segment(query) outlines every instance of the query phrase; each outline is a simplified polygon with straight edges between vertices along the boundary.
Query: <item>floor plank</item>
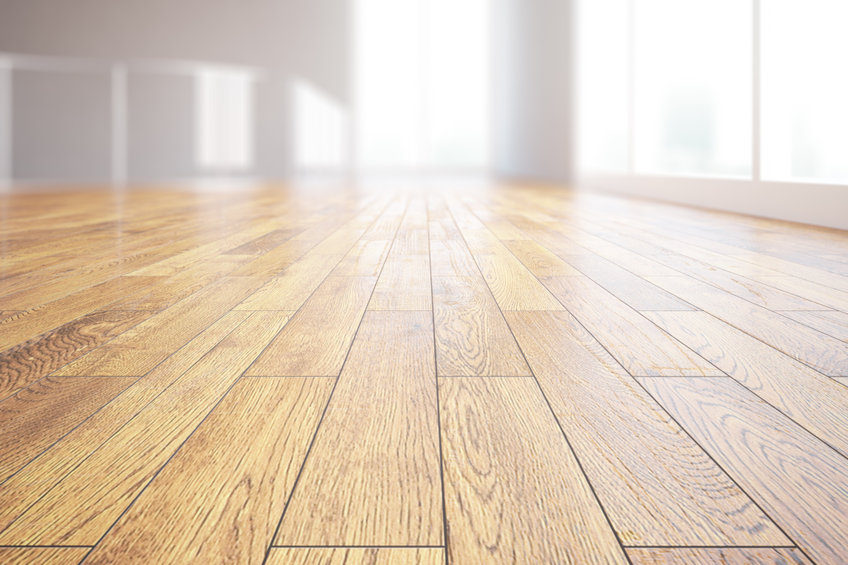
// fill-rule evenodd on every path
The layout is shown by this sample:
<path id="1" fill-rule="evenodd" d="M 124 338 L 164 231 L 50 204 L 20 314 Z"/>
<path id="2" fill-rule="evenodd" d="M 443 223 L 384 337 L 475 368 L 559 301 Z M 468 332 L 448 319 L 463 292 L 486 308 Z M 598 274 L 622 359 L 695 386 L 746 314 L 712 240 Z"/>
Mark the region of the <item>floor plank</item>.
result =
<path id="1" fill-rule="evenodd" d="M 329 276 L 318 288 L 282 332 L 278 335 L 245 374 L 249 376 L 338 376 L 352 340 L 365 310 L 376 281 L 374 277 L 351 277 Z"/>
<path id="2" fill-rule="evenodd" d="M 639 313 L 587 278 L 579 277 L 551 277 L 543 281 L 567 308 L 598 340 L 630 374 L 644 376 L 704 376 L 722 374 L 715 367 L 672 338 Z"/>
<path id="3" fill-rule="evenodd" d="M 592 492 L 533 379 L 529 378 L 443 378 L 439 379 L 446 509 L 449 532 L 448 561 L 456 563 L 625 563 L 626 559 Z"/>
<path id="4" fill-rule="evenodd" d="M 94 378 L 66 378 L 48 377 L 30 385 L 0 403 L 0 451 L 4 455 L 0 460 L 0 482 L 4 481 L 42 451 L 60 438 L 133 383 L 135 378 L 98 379 Z"/>
<path id="5" fill-rule="evenodd" d="M 442 545 L 443 541 L 436 388 L 431 314 L 427 312 L 367 312 L 364 318 L 301 476 L 281 524 L 275 545 L 368 546 Z"/>
<path id="6" fill-rule="evenodd" d="M 714 287 L 686 277 L 651 278 L 660 286 L 687 300 L 693 304 L 745 332 L 764 341 L 779 350 L 797 359 L 830 376 L 848 376 L 848 344 L 781 315 L 726 293 Z"/>
<path id="7" fill-rule="evenodd" d="M 66 565 L 80 562 L 88 552 L 90 548 L 80 547 L 57 547 L 23 548 L 0 547 L 0 562 L 9 565 Z"/>
<path id="8" fill-rule="evenodd" d="M 288 320 L 289 313 L 262 312 L 254 314 L 217 345 L 117 433 L 77 467 L 0 534 L 0 544 L 77 545 L 94 545 L 217 403 L 256 356 Z"/>
<path id="9" fill-rule="evenodd" d="M 780 531 L 614 360 L 570 314 L 555 312 L 507 313 L 507 318 L 549 402 L 620 538 L 625 545 L 779 545 L 790 543 Z"/>
<path id="10" fill-rule="evenodd" d="M 848 391 L 833 380 L 785 355 L 781 354 L 762 342 L 704 312 L 665 312 L 648 314 L 653 321 L 721 369 L 751 391 L 848 457 Z"/>
<path id="11" fill-rule="evenodd" d="M 90 555 L 85 563 L 177 563 L 200 562 L 262 563 L 289 494 L 332 388 L 332 378 L 282 378 L 278 379 L 242 379 L 198 429 Z"/>
<path id="12" fill-rule="evenodd" d="M 841 340 L 848 342 L 848 312 L 832 311 L 784 311 L 780 314 L 795 320 L 821 332 Z"/>
<path id="13" fill-rule="evenodd" d="M 440 277 L 433 277 L 433 295 L 438 376 L 523 376 L 530 375 L 529 369 L 502 315 L 481 277 Z"/>
<path id="14" fill-rule="evenodd" d="M 633 548 L 626 550 L 633 565 L 784 565 L 806 565 L 812 563 L 799 550 L 790 548 L 639 548 Z"/>
<path id="15" fill-rule="evenodd" d="M 191 341 L 144 377 L 138 380 L 121 394 L 79 425 L 0 486 L 0 531 L 6 527 L 68 474 L 134 417 L 247 318 L 247 312 L 230 312 Z"/>
<path id="16" fill-rule="evenodd" d="M 848 535 L 848 460 L 826 447 L 817 439 L 731 379 L 726 378 L 685 379 L 677 378 L 660 379 L 642 378 L 643 384 L 749 495 L 753 497 L 802 550 L 818 563 L 844 563 Z"/>
<path id="17" fill-rule="evenodd" d="M 152 312 L 142 311 L 100 311 L 80 317 L 58 328 L 12 348 L 0 354 L 0 400 L 37 380 L 49 374 L 127 330 L 150 316 Z"/>
<path id="18" fill-rule="evenodd" d="M 397 564 L 410 565 L 441 565 L 445 562 L 444 549 L 440 548 L 272 548 L 266 565 L 393 565 Z"/>

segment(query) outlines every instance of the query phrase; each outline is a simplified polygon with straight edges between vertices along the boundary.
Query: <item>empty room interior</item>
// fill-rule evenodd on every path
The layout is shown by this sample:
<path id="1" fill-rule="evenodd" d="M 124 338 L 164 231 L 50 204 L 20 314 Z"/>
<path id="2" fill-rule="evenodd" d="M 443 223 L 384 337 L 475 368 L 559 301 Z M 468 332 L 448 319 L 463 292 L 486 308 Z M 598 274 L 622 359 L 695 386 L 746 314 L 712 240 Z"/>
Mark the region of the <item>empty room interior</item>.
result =
<path id="1" fill-rule="evenodd" d="M 140 564 L 387 565 L 589 564 L 676 565 L 848 564 L 848 17 L 846 0 L 0 0 L 0 563 L 12 565 Z"/>

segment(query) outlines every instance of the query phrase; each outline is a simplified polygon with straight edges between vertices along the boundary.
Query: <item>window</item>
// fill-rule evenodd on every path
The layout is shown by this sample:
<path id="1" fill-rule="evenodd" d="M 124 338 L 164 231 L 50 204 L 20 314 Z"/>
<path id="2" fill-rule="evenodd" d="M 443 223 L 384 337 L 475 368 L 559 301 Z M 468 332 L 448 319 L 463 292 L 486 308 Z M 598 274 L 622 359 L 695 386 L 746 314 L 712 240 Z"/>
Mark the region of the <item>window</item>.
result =
<path id="1" fill-rule="evenodd" d="M 488 162 L 489 27 L 488 0 L 356 0 L 355 45 L 356 165 L 361 169 L 483 168 Z"/>
<path id="2" fill-rule="evenodd" d="M 341 106 L 323 92 L 305 81 L 297 80 L 293 88 L 295 139 L 295 166 L 300 169 L 340 170 L 345 164 L 346 156 L 346 115 Z"/>
<path id="3" fill-rule="evenodd" d="M 253 79 L 249 73 L 235 71 L 213 70 L 202 70 L 196 77 L 196 108 L 197 112 L 196 133 L 196 148 L 198 165 L 203 169 L 224 171 L 243 170 L 250 168 L 253 163 Z"/>
<path id="4" fill-rule="evenodd" d="M 762 174 L 764 179 L 784 181 L 831 182 L 848 183 L 848 73 L 845 68 L 848 51 L 848 3 L 843 0 L 769 0 L 762 2 L 762 63 Z"/>
<path id="5" fill-rule="evenodd" d="M 634 163 L 636 172 L 647 173 L 722 176 L 751 176 L 752 112 L 752 4 L 747 0 L 636 0 L 634 19 Z"/>

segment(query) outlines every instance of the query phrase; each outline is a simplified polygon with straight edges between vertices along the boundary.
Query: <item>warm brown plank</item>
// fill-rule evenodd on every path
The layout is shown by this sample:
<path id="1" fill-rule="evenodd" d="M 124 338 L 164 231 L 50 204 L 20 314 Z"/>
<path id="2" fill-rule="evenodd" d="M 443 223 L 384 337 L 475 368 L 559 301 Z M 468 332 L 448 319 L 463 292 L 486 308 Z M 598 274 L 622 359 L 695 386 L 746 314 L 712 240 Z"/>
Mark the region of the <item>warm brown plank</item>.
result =
<path id="1" fill-rule="evenodd" d="M 449 530 L 448 545 L 449 562 L 456 563 L 625 563 L 626 559 L 615 537 L 544 400 L 533 378 L 443 378 L 439 380 L 440 392 L 443 459 L 447 521 Z"/>
<path id="2" fill-rule="evenodd" d="M 376 281 L 371 277 L 349 277 L 329 276 L 309 299 L 286 327 L 247 371 L 247 376 L 337 376 L 339 373 Z"/>
<path id="3" fill-rule="evenodd" d="M 231 312 L 202 333 L 86 420 L 0 486 L 0 531 L 7 526 L 73 469 L 134 417 L 151 401 L 175 381 L 242 322 L 249 314 L 245 312 Z"/>
<path id="4" fill-rule="evenodd" d="M 442 240 L 433 238 L 430 243 L 430 251 L 432 275 L 435 277 L 440 276 L 461 276 L 474 277 L 479 276 L 479 271 L 468 249 L 462 241 L 456 240 Z"/>
<path id="5" fill-rule="evenodd" d="M 194 337 L 260 286 L 263 281 L 248 277 L 226 277 L 181 301 L 129 330 L 102 347 L 96 349 L 59 370 L 57 374 L 65 376 L 113 376 L 144 375 L 174 351 Z"/>
<path id="6" fill-rule="evenodd" d="M 309 253 L 286 269 L 267 283 L 260 289 L 234 308 L 241 310 L 298 310 L 314 291 L 342 259 L 342 255 L 330 255 Z"/>
<path id="7" fill-rule="evenodd" d="M 679 378 L 658 379 L 642 378 L 642 383 L 731 476 L 783 529 L 801 549 L 815 561 L 821 563 L 843 563 L 848 555 L 848 488 L 845 481 L 848 476 L 848 461 L 730 378 L 685 379 Z"/>
<path id="8" fill-rule="evenodd" d="M 275 545 L 368 546 L 438 545 L 443 543 L 435 367 L 431 312 L 370 312 L 366 313 L 301 476 L 281 524 Z"/>
<path id="9" fill-rule="evenodd" d="M 226 252 L 226 254 L 239 255 L 261 255 L 280 245 L 298 234 L 301 230 L 294 228 L 280 228 L 272 231 L 244 244 L 238 246 Z"/>
<path id="10" fill-rule="evenodd" d="M 0 320 L 0 352 L 70 322 L 79 317 L 99 309 L 106 309 L 111 303 L 148 285 L 151 281 L 143 277 L 118 277 L 104 283 L 76 292 L 58 300 L 27 310 L 22 313 Z"/>
<path id="11" fill-rule="evenodd" d="M 831 376 L 848 376 L 848 344 L 781 315 L 726 293 L 716 288 L 687 277 L 659 277 L 651 279 L 657 284 L 743 331 L 762 340 L 779 350 Z"/>
<path id="12" fill-rule="evenodd" d="M 444 549 L 440 548 L 272 548 L 266 565 L 441 565 L 445 563 Z"/>
<path id="13" fill-rule="evenodd" d="M 204 422 L 91 554 L 85 563 L 178 563 L 199 562 L 262 563 L 289 494 L 332 388 L 333 380 L 328 378 L 282 378 L 278 379 L 242 379 Z"/>
<path id="14" fill-rule="evenodd" d="M 633 565 L 806 565 L 811 563 L 799 550 L 790 548 L 629 548 L 627 552 Z"/>
<path id="15" fill-rule="evenodd" d="M 588 279 L 581 277 L 550 277 L 543 281 L 552 292 L 616 359 L 631 375 L 690 376 L 721 375 L 719 371 L 705 360 L 669 336 L 643 316 Z"/>
<path id="16" fill-rule="evenodd" d="M 848 341 L 848 312 L 832 311 L 785 311 L 780 313 L 803 324 L 843 341 Z"/>
<path id="17" fill-rule="evenodd" d="M 664 312 L 649 314 L 653 321 L 721 369 L 744 386 L 848 457 L 848 391 L 832 379 L 775 350 L 764 343 L 704 312 Z"/>
<path id="18" fill-rule="evenodd" d="M 152 314 L 145 311 L 101 311 L 85 315 L 56 329 L 8 350 L 0 354 L 0 400 L 88 352 L 127 330 Z"/>
<path id="19" fill-rule="evenodd" d="M 496 304 L 483 280 L 478 277 L 433 277 L 433 288 L 437 366 L 439 376 L 513 376 L 530 375 L 529 370 Z"/>
<path id="20" fill-rule="evenodd" d="M 31 548 L 22 548 L 0 547 L 0 561 L 6 565 L 66 565 L 80 562 L 88 552 L 90 548 L 80 547 L 53 547 Z"/>
<path id="21" fill-rule="evenodd" d="M 354 276 L 377 277 L 380 273 L 384 261 L 391 245 L 391 240 L 369 240 L 363 239 L 355 244 L 331 273 L 336 276 Z"/>
<path id="22" fill-rule="evenodd" d="M 135 378 L 98 379 L 94 378 L 64 378 L 48 377 L 33 384 L 0 403 L 0 454 L 0 482 L 5 480 L 29 461 L 133 383 Z"/>
<path id="23" fill-rule="evenodd" d="M 260 312 L 254 314 L 222 341 L 111 438 L 0 534 L 0 544 L 79 545 L 94 545 L 107 530 L 228 390 L 250 363 L 287 321 L 289 313 Z"/>
<path id="24" fill-rule="evenodd" d="M 781 545 L 789 543 L 779 530 L 614 360 L 570 314 L 563 312 L 522 312 L 507 314 L 507 319 L 561 425 L 620 538 L 624 545 Z"/>

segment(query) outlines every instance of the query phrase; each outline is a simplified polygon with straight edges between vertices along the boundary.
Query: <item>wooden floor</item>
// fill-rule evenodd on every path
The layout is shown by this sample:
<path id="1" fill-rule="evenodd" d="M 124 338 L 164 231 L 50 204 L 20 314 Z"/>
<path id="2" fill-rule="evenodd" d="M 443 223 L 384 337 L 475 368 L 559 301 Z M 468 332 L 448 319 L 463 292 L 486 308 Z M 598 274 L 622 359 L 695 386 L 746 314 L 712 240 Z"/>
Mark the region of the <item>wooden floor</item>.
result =
<path id="1" fill-rule="evenodd" d="M 158 190 L 0 196 L 0 563 L 53 563 L 484 564 L 848 563 L 848 233 L 765 220 L 535 187 L 481 186 L 474 188 L 431 187 L 392 191 L 296 187 L 210 194 Z"/>

